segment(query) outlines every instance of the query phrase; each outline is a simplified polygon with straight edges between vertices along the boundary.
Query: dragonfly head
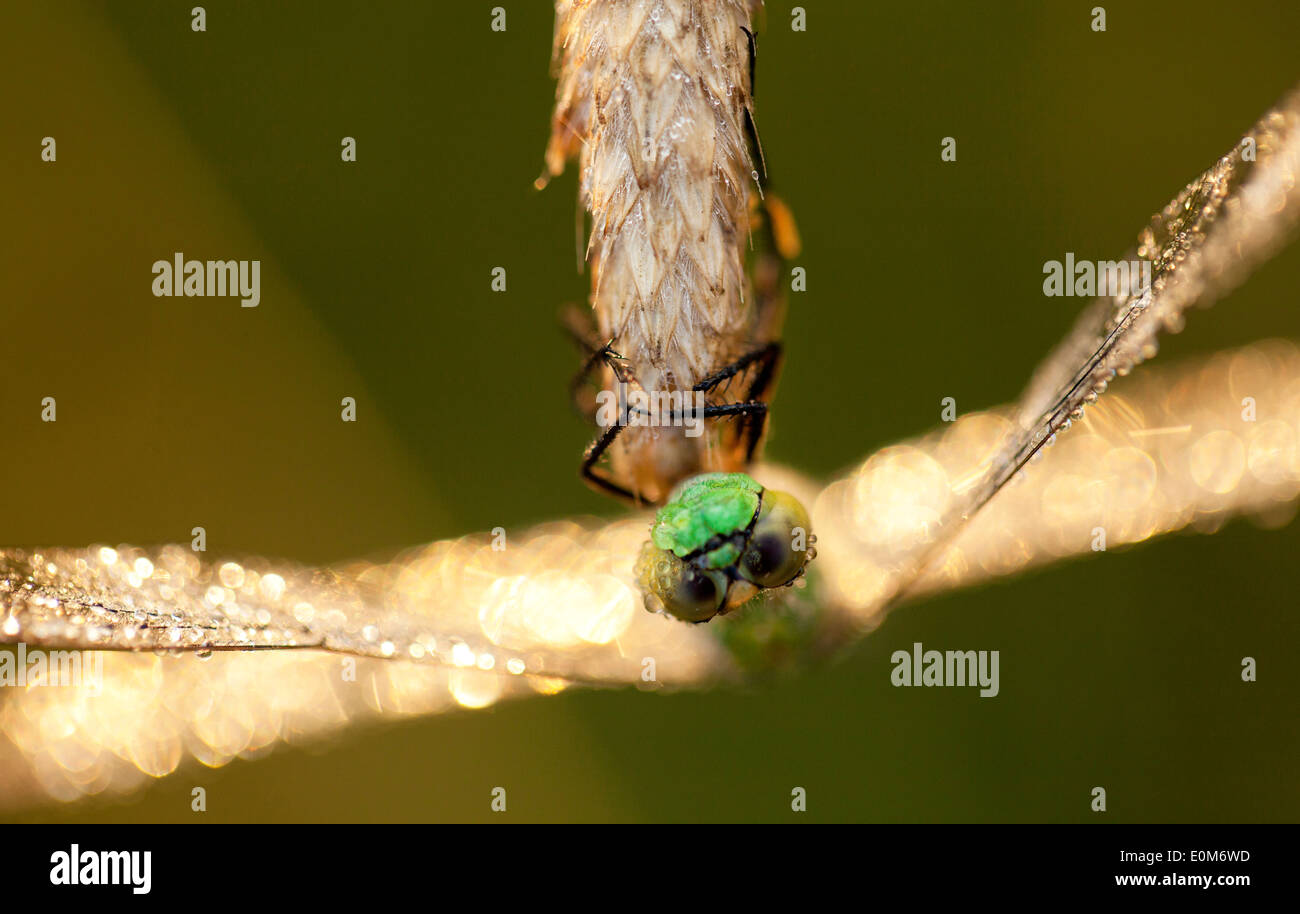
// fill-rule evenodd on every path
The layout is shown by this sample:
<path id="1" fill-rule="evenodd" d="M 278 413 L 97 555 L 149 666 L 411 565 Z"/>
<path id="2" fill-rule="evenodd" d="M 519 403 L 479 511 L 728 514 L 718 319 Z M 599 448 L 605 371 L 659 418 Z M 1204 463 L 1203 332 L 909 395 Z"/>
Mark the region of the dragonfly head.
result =
<path id="1" fill-rule="evenodd" d="M 656 515 L 649 540 L 644 545 L 636 568 L 648 609 L 691 622 L 703 622 L 738 607 L 762 591 L 791 584 L 801 576 L 808 561 L 815 555 L 807 510 L 792 495 L 764 488 L 742 473 L 710 473 L 683 482 Z"/>

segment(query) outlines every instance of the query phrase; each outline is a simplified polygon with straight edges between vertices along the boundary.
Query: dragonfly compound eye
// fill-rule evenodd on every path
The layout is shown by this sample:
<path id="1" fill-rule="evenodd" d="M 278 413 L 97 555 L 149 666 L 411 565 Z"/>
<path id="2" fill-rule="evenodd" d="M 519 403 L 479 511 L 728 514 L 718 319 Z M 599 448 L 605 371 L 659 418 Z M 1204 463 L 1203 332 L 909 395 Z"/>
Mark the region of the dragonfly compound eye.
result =
<path id="1" fill-rule="evenodd" d="M 792 496 L 783 492 L 765 490 L 761 510 L 740 560 L 740 576 L 762 588 L 772 588 L 785 585 L 797 577 L 810 557 L 810 524 L 806 509 Z"/>
<path id="2" fill-rule="evenodd" d="M 682 621 L 704 622 L 716 615 L 722 607 L 728 585 L 727 577 L 722 572 L 703 569 L 668 552 L 645 543 L 637 570 L 645 593 L 646 608 L 653 611 L 666 613 Z"/>
<path id="3" fill-rule="evenodd" d="M 667 611 L 675 617 L 684 621 L 707 621 L 719 612 L 726 594 L 727 584 L 725 576 L 717 572 L 707 572 L 683 562 L 683 571 L 671 593 L 664 596 Z"/>

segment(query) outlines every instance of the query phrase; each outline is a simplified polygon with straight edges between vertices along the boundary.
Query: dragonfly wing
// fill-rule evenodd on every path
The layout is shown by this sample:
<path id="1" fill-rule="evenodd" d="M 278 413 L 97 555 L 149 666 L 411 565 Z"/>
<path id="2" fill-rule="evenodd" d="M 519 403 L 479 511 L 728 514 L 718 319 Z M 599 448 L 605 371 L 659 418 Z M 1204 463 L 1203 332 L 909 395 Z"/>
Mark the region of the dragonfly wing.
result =
<path id="1" fill-rule="evenodd" d="M 173 545 L 152 552 L 132 547 L 40 550 L 0 549 L 0 641 L 38 647 L 180 653 L 316 648 L 350 656 L 395 659 L 516 676 L 605 684 L 645 683 L 653 665 L 652 683 L 691 685 L 731 673 L 723 652 L 704 631 L 644 611 L 631 568 L 648 530 L 648 517 L 606 524 L 562 522 L 519 533 L 438 541 L 383 564 L 357 563 L 332 570 L 264 561 L 208 563 L 186 548 Z"/>
<path id="2" fill-rule="evenodd" d="M 1300 208 L 1300 92 L 1296 90 L 1256 124 L 1241 142 L 1176 196 L 1141 232 L 1135 251 L 1124 259 L 1150 262 L 1152 281 L 1149 288 L 1138 288 L 1134 282 L 1113 297 L 1097 299 L 1083 314 L 1074 329 L 1038 368 L 1019 405 L 1016 434 L 992 467 L 987 484 L 979 491 L 975 507 L 987 500 L 1048 441 L 1102 393 L 1112 379 L 1155 355 L 1160 334 L 1181 330 L 1186 311 L 1193 306 L 1208 307 L 1234 287 L 1292 237 Z"/>
<path id="3" fill-rule="evenodd" d="M 1088 411 L 1065 436 L 967 522 L 954 529 L 942 523 L 954 505 L 969 503 L 972 480 L 979 482 L 1017 428 L 1018 406 L 968 415 L 934 434 L 879 451 L 854 472 L 826 487 L 816 501 L 813 523 L 818 535 L 817 584 L 822 600 L 842 619 L 841 629 L 860 632 L 875 626 L 889 605 L 905 595 L 953 589 L 1074 555 L 1087 554 L 1190 526 L 1211 533 L 1229 516 L 1250 512 L 1272 525 L 1291 518 L 1300 488 L 1300 350 L 1292 342 L 1273 340 L 1128 379 Z M 1243 418 L 1243 398 L 1254 400 L 1255 416 Z"/>
<path id="4" fill-rule="evenodd" d="M 698 686 L 735 675 L 731 662 L 708 627 L 681 624 L 643 610 L 631 569 L 648 529 L 647 516 L 605 524 L 563 522 L 511 535 L 439 541 L 383 564 L 359 563 L 331 570 L 254 561 L 207 563 L 185 547 L 0 550 L 0 641 L 14 644 L 9 672 L 23 667 L 27 688 L 0 691 L 0 805 L 123 791 L 170 772 L 189 756 L 214 767 L 285 741 L 305 741 L 371 719 L 486 706 L 510 697 L 557 693 L 573 682 L 599 685 Z"/>
<path id="5" fill-rule="evenodd" d="M 943 433 L 874 455 L 856 472 L 825 490 L 814 513 L 831 600 L 845 608 L 856 626 L 872 625 L 883 609 L 903 596 L 934 562 L 945 563 L 945 551 L 979 511 L 1104 393 L 1110 381 L 1155 354 L 1158 336 L 1181 328 L 1185 312 L 1194 305 L 1209 306 L 1292 237 L 1300 207 L 1300 98 L 1299 89 L 1261 119 L 1236 147 L 1177 195 L 1141 233 L 1131 258 L 1150 263 L 1151 283 L 1144 287 L 1130 278 L 1114 296 L 1093 301 L 1064 340 L 1038 368 L 1016 408 L 962 420 Z"/>
<path id="6" fill-rule="evenodd" d="M 437 542 L 382 564 L 360 563 L 332 570 L 255 561 L 207 563 L 185 547 L 0 550 L 0 641 L 16 645 L 0 659 L 23 671 L 25 689 L 0 689 L 0 806 L 127 791 L 174 770 L 190 756 L 213 768 L 284 742 L 305 742 L 368 720 L 486 706 L 506 698 L 557 693 L 573 682 L 601 685 L 700 686 L 735 673 L 708 627 L 684 625 L 643 611 L 631 568 L 648 528 L 648 517 L 605 524 L 568 522 L 544 526 L 509 537 L 473 537 Z"/>

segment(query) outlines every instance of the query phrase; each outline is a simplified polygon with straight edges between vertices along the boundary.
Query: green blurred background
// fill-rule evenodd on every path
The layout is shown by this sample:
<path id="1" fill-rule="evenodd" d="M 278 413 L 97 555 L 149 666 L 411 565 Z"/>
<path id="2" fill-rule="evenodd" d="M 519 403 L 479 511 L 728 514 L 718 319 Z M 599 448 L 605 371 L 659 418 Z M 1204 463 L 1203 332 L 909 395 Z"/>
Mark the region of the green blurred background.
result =
<path id="1" fill-rule="evenodd" d="M 323 564 L 471 531 L 620 508 L 585 489 L 575 472 L 590 431 L 571 413 L 564 393 L 577 356 L 557 327 L 560 305 L 585 299 L 588 280 L 575 270 L 574 172 L 536 192 L 554 89 L 548 76 L 553 15 L 547 2 L 206 2 L 207 33 L 191 32 L 190 1 L 10 4 L 0 16 L 0 68 L 9 97 L 0 155 L 7 214 L 0 246 L 4 445 L 0 543 L 180 542 L 203 523 L 211 556 L 257 554 Z M 1237 520 L 1213 538 L 1181 535 L 905 607 L 840 663 L 749 690 L 661 695 L 596 690 L 351 732 L 325 745 L 162 781 L 130 799 L 30 811 L 26 820 L 188 820 L 191 783 L 208 786 L 208 820 L 487 820 L 490 786 L 508 787 L 511 820 L 1255 821 L 1299 819 L 1294 525 L 1271 532 Z M 1013 399 L 1038 359 L 1065 332 L 1081 302 L 1041 296 L 1042 263 L 1071 251 L 1094 260 L 1118 257 L 1150 215 L 1223 152 L 1300 77 L 1300 5 L 1290 2 L 1107 3 L 1107 32 L 1090 30 L 1093 2 L 872 4 L 810 0 L 805 33 L 790 31 L 790 3 L 769 3 L 759 40 L 758 119 L 772 178 L 800 223 L 809 290 L 792 301 L 769 456 L 823 476 L 938 422 L 940 398 L 953 395 L 964 412 Z M 1295 247 L 1164 346 L 1160 363 L 1277 334 L 1300 339 Z M 262 259 L 262 306 L 245 311 L 233 300 L 152 297 L 150 263 L 179 249 L 196 258 Z M 912 644 L 1001 650 L 1002 694 L 891 688 L 889 655 Z M 358 398 L 359 422 L 338 422 L 340 397 Z M 40 137 L 57 137 L 58 165 L 39 162 Z M 39 422 L 39 400 L 58 397 L 59 423 Z M 1106 816 L 1088 811 L 1092 786 L 1108 789 Z M 1259 683 L 1240 682 L 1242 656 L 1259 659 Z M 340 163 L 340 137 L 357 138 L 358 163 Z M 789 812 L 793 785 L 808 788 L 808 813 Z M 939 162 L 942 137 L 958 139 L 958 162 Z M 508 269 L 508 292 L 490 292 L 491 267 Z M 492 6 L 507 8 L 507 32 L 490 31 Z"/>

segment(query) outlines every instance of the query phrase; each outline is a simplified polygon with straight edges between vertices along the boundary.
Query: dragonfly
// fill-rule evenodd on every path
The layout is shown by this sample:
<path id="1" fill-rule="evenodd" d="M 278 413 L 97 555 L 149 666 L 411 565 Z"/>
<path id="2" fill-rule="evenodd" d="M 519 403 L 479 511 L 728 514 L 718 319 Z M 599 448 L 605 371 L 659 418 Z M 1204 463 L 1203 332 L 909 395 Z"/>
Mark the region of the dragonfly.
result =
<path id="1" fill-rule="evenodd" d="M 758 483 L 808 504 L 820 551 L 802 590 L 787 591 L 706 626 L 685 625 L 641 610 L 634 565 L 651 520 L 641 512 L 606 521 L 565 519 L 530 529 L 499 551 L 488 534 L 435 541 L 384 562 L 358 561 L 324 569 L 260 559 L 206 561 L 187 547 L 0 548 L 0 642 L 34 651 L 84 654 L 92 673 L 82 687 L 0 689 L 0 804 L 13 805 L 127 792 L 196 761 L 213 768 L 283 743 L 311 741 L 369 720 L 430 714 L 586 686 L 657 690 L 711 687 L 760 675 L 783 657 L 810 664 L 840 652 L 873 630 L 888 611 L 908 600 L 1091 551 L 1092 531 L 1103 526 L 1112 545 L 1139 542 L 1189 525 L 1293 504 L 1300 495 L 1300 350 L 1293 342 L 1263 342 L 1184 366 L 1131 372 L 1154 356 L 1160 336 L 1179 329 L 1189 309 L 1211 305 L 1293 237 L 1300 203 L 1300 96 L 1291 93 L 1141 229 L 1133 250 L 1154 267 L 1150 286 L 1093 302 L 1035 372 L 1015 405 L 968 414 L 930 434 L 882 449 L 839 478 L 821 482 L 788 467 L 759 462 L 750 469 Z M 1243 424 L 1239 391 L 1271 401 L 1268 420 Z"/>
<path id="2" fill-rule="evenodd" d="M 751 177 L 757 185 L 762 154 L 752 110 L 756 51 L 749 0 L 674 5 L 654 0 L 557 5 L 554 63 L 559 79 L 547 160 L 549 175 L 560 174 L 571 157 L 581 158 L 581 200 L 592 221 L 589 245 L 594 323 L 571 311 L 570 330 L 588 355 L 571 388 L 576 393 L 599 371 L 596 423 L 602 430 L 584 453 L 581 475 L 596 489 L 637 504 L 670 502 L 659 515 L 637 567 L 648 610 L 699 623 L 732 611 L 763 591 L 797 584 L 814 552 L 805 508 L 789 493 L 765 489 L 742 473 L 759 453 L 783 349 L 779 337 L 785 309 L 782 285 L 792 221 L 760 194 L 758 223 L 766 228 L 753 264 L 754 283 L 746 269 Z M 725 397 L 733 383 L 744 391 L 737 401 Z"/>

